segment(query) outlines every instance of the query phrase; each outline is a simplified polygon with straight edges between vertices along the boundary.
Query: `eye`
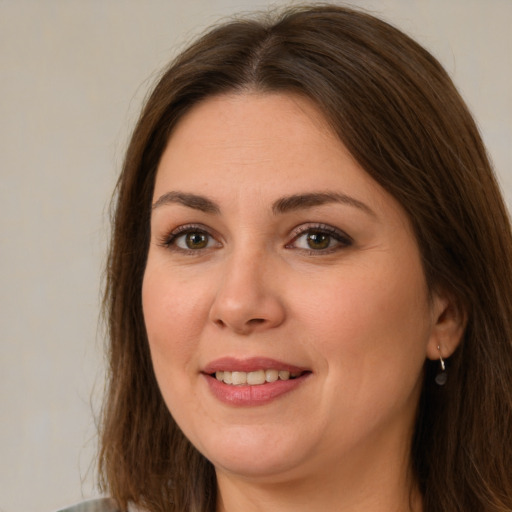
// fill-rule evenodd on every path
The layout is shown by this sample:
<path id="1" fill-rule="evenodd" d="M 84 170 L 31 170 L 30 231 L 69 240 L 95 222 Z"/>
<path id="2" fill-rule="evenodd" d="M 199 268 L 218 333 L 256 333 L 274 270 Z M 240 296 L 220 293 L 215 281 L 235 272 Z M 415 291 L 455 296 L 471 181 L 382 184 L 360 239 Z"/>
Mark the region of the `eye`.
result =
<path id="1" fill-rule="evenodd" d="M 182 249 L 188 249 L 192 250 L 203 249 L 209 246 L 210 242 L 210 238 L 208 234 L 200 232 L 190 232 L 179 236 L 175 238 L 174 243 L 176 246 Z"/>
<path id="2" fill-rule="evenodd" d="M 188 252 L 202 250 L 220 246 L 220 243 L 209 233 L 207 231 L 196 226 L 180 226 L 163 239 L 161 245 L 167 248 Z"/>
<path id="3" fill-rule="evenodd" d="M 350 246 L 353 242 L 351 238 L 342 231 L 330 226 L 311 226 L 309 227 L 303 227 L 299 228 L 298 233 L 287 247 L 291 247 L 308 251 L 311 253 L 329 253 L 342 248 Z"/>

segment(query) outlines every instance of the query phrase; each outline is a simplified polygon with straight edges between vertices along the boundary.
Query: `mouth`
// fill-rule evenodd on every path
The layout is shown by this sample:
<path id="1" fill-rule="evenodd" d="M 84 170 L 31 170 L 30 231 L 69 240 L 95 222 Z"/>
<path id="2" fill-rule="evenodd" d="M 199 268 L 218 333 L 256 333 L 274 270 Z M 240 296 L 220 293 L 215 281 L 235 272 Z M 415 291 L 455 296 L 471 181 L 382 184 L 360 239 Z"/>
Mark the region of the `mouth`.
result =
<path id="1" fill-rule="evenodd" d="M 221 370 L 209 375 L 217 379 L 216 380 L 232 386 L 251 386 L 269 384 L 279 381 L 286 381 L 296 379 L 309 372 L 305 371 L 291 372 L 287 370 L 267 369 L 261 369 L 249 372 L 243 371 L 233 371 Z"/>
<path id="2" fill-rule="evenodd" d="M 262 405 L 289 393 L 302 386 L 313 372 L 309 369 L 303 368 L 268 358 L 261 358 L 239 359 L 229 357 L 216 360 L 206 366 L 201 372 L 205 377 L 210 390 L 216 398 L 225 403 L 234 406 L 251 406 Z"/>

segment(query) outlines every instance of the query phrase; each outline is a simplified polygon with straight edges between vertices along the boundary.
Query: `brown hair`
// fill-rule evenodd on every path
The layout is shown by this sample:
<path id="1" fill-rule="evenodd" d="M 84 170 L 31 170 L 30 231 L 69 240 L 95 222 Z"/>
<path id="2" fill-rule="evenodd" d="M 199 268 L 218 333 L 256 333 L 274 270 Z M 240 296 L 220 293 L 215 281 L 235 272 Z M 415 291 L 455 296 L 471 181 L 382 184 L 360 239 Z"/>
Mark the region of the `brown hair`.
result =
<path id="1" fill-rule="evenodd" d="M 162 400 L 152 369 L 141 304 L 141 288 L 149 242 L 149 222 L 153 187 L 157 165 L 175 124 L 193 105 L 212 95 L 243 90 L 295 92 L 310 98 L 318 105 L 346 147 L 369 174 L 401 203 L 412 221 L 430 290 L 441 289 L 452 295 L 469 319 L 463 341 L 448 362 L 449 382 L 441 389 L 434 384 L 435 362 L 425 362 L 425 380 L 411 452 L 412 466 L 423 496 L 425 512 L 511 511 L 512 507 L 512 239 L 507 213 L 475 123 L 444 69 L 427 51 L 395 28 L 367 14 L 342 7 L 325 5 L 289 9 L 274 18 L 236 20 L 209 31 L 175 60 L 161 78 L 146 103 L 132 137 L 118 184 L 105 299 L 110 335 L 109 380 L 101 427 L 100 471 L 103 485 L 124 508 L 130 500 L 154 512 L 214 511 L 217 500 L 214 467 L 185 439 Z"/>

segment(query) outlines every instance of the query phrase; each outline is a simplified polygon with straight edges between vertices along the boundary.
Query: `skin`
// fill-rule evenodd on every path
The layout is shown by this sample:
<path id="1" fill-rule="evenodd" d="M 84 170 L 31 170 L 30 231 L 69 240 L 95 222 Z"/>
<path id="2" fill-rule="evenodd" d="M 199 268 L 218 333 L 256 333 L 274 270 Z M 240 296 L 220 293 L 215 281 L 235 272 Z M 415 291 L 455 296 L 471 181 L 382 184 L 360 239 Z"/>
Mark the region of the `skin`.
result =
<path id="1" fill-rule="evenodd" d="M 421 510 L 421 501 L 409 470 L 409 448 L 420 391 L 424 358 L 438 359 L 438 344 L 445 358 L 454 350 L 463 329 L 448 299 L 435 293 L 430 299 L 419 254 L 408 218 L 399 204 L 366 174 L 332 132 L 316 107 L 308 100 L 294 95 L 243 93 L 210 98 L 195 106 L 178 124 L 161 159 L 156 177 L 151 227 L 151 242 L 143 286 L 144 315 L 155 373 L 166 404 L 186 436 L 215 465 L 219 489 L 218 511 L 252 510 L 396 511 Z M 213 395 L 201 371 L 210 362 L 227 355 L 235 358 L 268 357 L 307 369 L 312 373 L 295 389 L 263 405 L 242 407 L 223 403 Z M 346 199 L 313 205 L 303 201 L 276 212 L 276 204 L 281 198 L 312 193 L 336 193 Z M 212 204 L 177 196 L 175 192 L 204 197 Z"/>

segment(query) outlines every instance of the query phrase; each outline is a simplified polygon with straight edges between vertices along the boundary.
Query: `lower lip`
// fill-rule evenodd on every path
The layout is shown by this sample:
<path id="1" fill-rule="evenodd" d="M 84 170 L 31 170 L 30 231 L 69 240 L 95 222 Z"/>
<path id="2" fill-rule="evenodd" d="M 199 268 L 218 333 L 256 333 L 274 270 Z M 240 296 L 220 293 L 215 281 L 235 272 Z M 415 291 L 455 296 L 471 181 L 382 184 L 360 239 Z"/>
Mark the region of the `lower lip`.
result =
<path id="1" fill-rule="evenodd" d="M 267 404 L 275 399 L 296 389 L 306 381 L 311 373 L 305 373 L 298 378 L 287 380 L 280 380 L 270 383 L 259 385 L 229 385 L 224 383 L 209 375 L 204 375 L 211 391 L 215 397 L 224 403 L 236 406 L 255 406 Z"/>

